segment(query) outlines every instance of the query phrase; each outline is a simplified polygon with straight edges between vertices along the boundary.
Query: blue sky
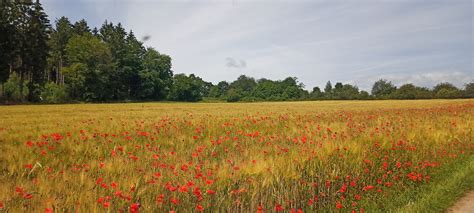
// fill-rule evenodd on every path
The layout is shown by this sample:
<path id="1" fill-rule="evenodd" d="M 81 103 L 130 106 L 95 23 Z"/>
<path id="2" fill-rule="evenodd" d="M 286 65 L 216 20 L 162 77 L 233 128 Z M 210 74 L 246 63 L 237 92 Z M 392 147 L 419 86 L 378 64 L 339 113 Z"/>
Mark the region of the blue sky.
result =
<path id="1" fill-rule="evenodd" d="M 408 83 L 430 87 L 441 81 L 449 81 L 460 87 L 474 79 L 473 28 L 473 4 L 471 0 L 359 0 L 303 1 L 299 0 L 277 1 L 264 0 L 254 1 L 230 0 L 213 1 L 191 0 L 162 1 L 142 0 L 77 0 L 73 1 L 55 0 L 42 0 L 43 5 L 52 21 L 61 16 L 68 16 L 73 22 L 83 18 L 93 27 L 99 27 L 106 20 L 116 23 L 121 22 L 127 30 L 132 29 L 138 38 L 151 36 L 144 44 L 171 56 L 173 60 L 173 69 L 175 73 L 194 73 L 206 80 L 216 83 L 221 80 L 231 81 L 244 74 L 257 78 L 282 79 L 289 76 L 297 77 L 309 89 L 315 86 L 323 87 L 327 81 L 356 84 L 361 89 L 369 90 L 373 82 L 381 78 L 390 80 L 397 85 Z"/>

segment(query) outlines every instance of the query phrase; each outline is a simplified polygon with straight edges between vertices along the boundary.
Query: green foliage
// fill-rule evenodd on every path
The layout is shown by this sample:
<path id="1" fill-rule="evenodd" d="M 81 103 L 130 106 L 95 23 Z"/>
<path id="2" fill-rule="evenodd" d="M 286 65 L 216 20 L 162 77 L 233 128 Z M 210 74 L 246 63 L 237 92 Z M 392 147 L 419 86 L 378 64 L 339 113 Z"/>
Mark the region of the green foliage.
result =
<path id="1" fill-rule="evenodd" d="M 393 98 L 398 99 L 415 99 L 417 95 L 416 87 L 412 84 L 405 84 L 401 86 L 392 94 L 392 96 Z"/>
<path id="2" fill-rule="evenodd" d="M 4 91 L 4 95 L 7 100 L 19 102 L 23 101 L 23 97 L 27 94 L 29 93 L 28 88 L 26 87 L 29 82 L 25 81 L 22 83 L 25 85 L 23 85 L 25 89 L 22 90 L 20 85 L 21 83 L 19 76 L 15 73 L 12 73 L 8 79 L 3 85 Z"/>
<path id="3" fill-rule="evenodd" d="M 433 97 L 433 94 L 429 89 L 421 87 L 418 87 L 412 84 L 405 84 L 401 86 L 397 89 L 397 90 L 390 94 L 390 97 L 394 99 L 428 99 Z"/>
<path id="4" fill-rule="evenodd" d="M 324 91 L 325 97 L 329 99 L 332 98 L 332 89 L 333 91 L 332 85 L 330 81 L 328 81 L 325 86 Z"/>
<path id="5" fill-rule="evenodd" d="M 371 91 L 372 95 L 376 97 L 376 98 L 380 98 L 384 99 L 389 98 L 390 94 L 396 90 L 396 87 L 389 81 L 383 79 L 379 79 L 381 80 L 376 81 L 373 86 Z"/>
<path id="6" fill-rule="evenodd" d="M 10 15 L 13 9 L 10 3 L 4 3 L 8 5 L 0 7 L 0 67 L 0 84 L 6 82 L 9 77 L 9 70 L 12 63 L 15 57 L 16 43 L 18 30 L 13 23 L 13 19 L 12 15 Z"/>
<path id="7" fill-rule="evenodd" d="M 364 90 L 360 91 L 359 96 L 359 98 L 357 99 L 363 100 L 367 100 L 372 99 L 372 98 L 368 92 L 366 91 L 362 91 Z"/>
<path id="8" fill-rule="evenodd" d="M 462 94 L 461 95 L 461 91 L 458 88 L 451 84 L 450 83 L 444 82 L 445 83 L 440 83 L 436 85 L 433 89 L 433 91 L 437 99 L 438 98 L 447 99 L 460 98 Z"/>
<path id="9" fill-rule="evenodd" d="M 359 97 L 359 89 L 355 86 L 348 84 L 336 83 L 334 88 L 332 92 L 333 99 L 344 100 L 351 100 L 358 99 Z"/>
<path id="10" fill-rule="evenodd" d="M 446 88 L 442 88 L 437 91 L 439 92 L 436 92 L 436 96 L 437 98 L 446 99 L 452 99 L 461 97 L 461 94 L 459 90 L 448 89 Z"/>
<path id="11" fill-rule="evenodd" d="M 218 86 L 212 86 L 209 91 L 209 95 L 208 96 L 212 98 L 217 98 L 221 97 L 222 93 L 221 95 L 221 91 L 220 91 Z"/>
<path id="12" fill-rule="evenodd" d="M 0 83 L 4 82 L 12 71 L 18 74 L 19 81 L 18 82 L 20 98 L 22 100 L 27 97 L 29 101 L 39 101 L 39 84 L 43 83 L 44 72 L 46 68 L 49 51 L 49 46 L 47 42 L 49 37 L 50 29 L 49 21 L 41 5 L 38 1 L 35 4 L 30 1 L 10 1 L 1 3 L 0 11 Z M 27 77 L 29 83 L 25 84 Z M 28 93 L 23 92 L 28 90 Z"/>
<path id="13" fill-rule="evenodd" d="M 52 33 L 49 42 L 51 49 L 49 61 L 49 66 L 52 72 L 48 73 L 50 80 L 55 82 L 58 84 L 63 84 L 63 67 L 69 65 L 66 56 L 66 47 L 70 39 L 74 34 L 72 25 L 67 17 L 62 17 L 56 20 L 55 28 Z"/>
<path id="14" fill-rule="evenodd" d="M 228 98 L 226 99 L 230 102 L 234 102 L 240 100 L 249 102 L 266 100 L 269 101 L 296 100 L 300 100 L 305 98 L 309 95 L 303 88 L 304 85 L 298 83 L 296 78 L 290 77 L 287 78 L 282 81 L 274 81 L 266 79 L 260 79 L 256 81 L 252 78 L 244 76 L 240 76 L 238 79 L 230 84 L 230 89 L 227 94 Z"/>
<path id="15" fill-rule="evenodd" d="M 228 91 L 227 98 L 227 102 L 236 102 L 240 101 L 242 97 L 242 93 L 243 93 L 241 90 L 232 88 Z"/>
<path id="16" fill-rule="evenodd" d="M 78 21 L 73 25 L 73 31 L 75 35 L 83 36 L 86 35 L 91 34 L 91 31 L 87 23 L 84 19 L 82 19 Z"/>
<path id="17" fill-rule="evenodd" d="M 111 77 L 115 74 L 115 64 L 113 63 L 109 48 L 97 38 L 87 34 L 83 36 L 77 36 L 72 37 L 66 47 L 67 60 L 72 64 L 64 69 L 65 81 L 69 89 L 71 98 L 87 101 L 97 101 L 110 100 L 113 96 L 115 88 L 109 86 Z"/>
<path id="18" fill-rule="evenodd" d="M 65 87 L 54 83 L 53 82 L 49 82 L 44 85 L 44 86 L 41 92 L 41 97 L 43 102 L 50 103 L 63 103 L 68 101 L 68 94 Z"/>
<path id="19" fill-rule="evenodd" d="M 153 99 L 158 100 L 166 98 L 172 85 L 173 81 L 173 74 L 171 70 L 171 58 L 168 56 L 159 54 L 155 49 L 149 48 L 146 52 L 144 56 L 143 63 L 143 70 L 139 71 L 139 87 L 137 97 L 144 99 Z"/>
<path id="20" fill-rule="evenodd" d="M 469 83 L 465 85 L 465 89 L 462 91 L 463 95 L 463 97 L 468 98 L 474 98 L 474 82 L 470 82 L 472 83 Z"/>
<path id="21" fill-rule="evenodd" d="M 311 93 L 310 94 L 311 99 L 316 100 L 324 98 L 324 94 L 320 89 L 319 87 L 314 87 Z"/>
<path id="22" fill-rule="evenodd" d="M 251 93 L 255 86 L 256 88 L 257 84 L 257 83 L 254 78 L 248 77 L 244 75 L 241 75 L 233 82 L 229 85 L 229 88 L 242 91 L 243 95 L 246 96 L 250 96 Z"/>
<path id="23" fill-rule="evenodd" d="M 176 101 L 187 101 L 194 102 L 202 100 L 202 96 L 201 89 L 204 83 L 201 78 L 197 77 L 193 74 L 187 76 L 184 74 L 176 74 L 173 78 L 173 84 L 171 88 L 170 92 L 168 96 L 168 99 Z"/>

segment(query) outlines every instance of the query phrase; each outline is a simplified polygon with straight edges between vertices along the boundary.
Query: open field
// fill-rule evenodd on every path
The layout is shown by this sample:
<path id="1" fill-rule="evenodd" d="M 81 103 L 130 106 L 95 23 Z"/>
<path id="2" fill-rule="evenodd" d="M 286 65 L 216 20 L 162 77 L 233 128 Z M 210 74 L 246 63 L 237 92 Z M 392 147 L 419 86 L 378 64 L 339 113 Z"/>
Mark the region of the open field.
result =
<path id="1" fill-rule="evenodd" d="M 334 101 L 312 102 L 211 104 L 207 103 L 146 103 L 20 106 L 0 106 L 0 211 L 111 212 L 123 211 L 164 212 L 171 210 L 178 212 L 204 211 L 209 212 L 266 212 L 300 210 L 307 212 L 346 212 L 401 211 L 406 212 L 429 211 L 443 211 L 467 190 L 474 188 L 474 100 L 420 100 L 416 101 Z"/>

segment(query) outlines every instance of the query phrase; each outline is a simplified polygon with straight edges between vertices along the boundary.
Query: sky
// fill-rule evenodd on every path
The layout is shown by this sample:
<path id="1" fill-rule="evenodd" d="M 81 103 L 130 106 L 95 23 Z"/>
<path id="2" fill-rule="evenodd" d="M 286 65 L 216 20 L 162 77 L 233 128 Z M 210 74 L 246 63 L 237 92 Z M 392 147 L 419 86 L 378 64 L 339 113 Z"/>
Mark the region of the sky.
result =
<path id="1" fill-rule="evenodd" d="M 257 0 L 173 0 L 163 1 L 141 0 L 42 0 L 43 5 L 52 22 L 63 15 L 74 21 L 84 18 L 91 27 L 100 27 L 105 20 L 115 23 L 120 22 L 128 30 L 132 30 L 138 38 L 142 38 L 145 46 L 155 48 L 161 53 L 171 55 L 174 73 L 193 73 L 214 84 L 223 80 L 232 81 L 242 74 L 256 78 L 283 79 L 289 76 L 296 77 L 310 90 L 315 86 L 323 88 L 327 81 L 349 83 L 369 91 L 374 81 L 383 78 L 391 81 L 397 86 L 407 83 L 428 87 L 446 81 L 461 87 L 474 80 L 473 0 L 312 0 Z"/>

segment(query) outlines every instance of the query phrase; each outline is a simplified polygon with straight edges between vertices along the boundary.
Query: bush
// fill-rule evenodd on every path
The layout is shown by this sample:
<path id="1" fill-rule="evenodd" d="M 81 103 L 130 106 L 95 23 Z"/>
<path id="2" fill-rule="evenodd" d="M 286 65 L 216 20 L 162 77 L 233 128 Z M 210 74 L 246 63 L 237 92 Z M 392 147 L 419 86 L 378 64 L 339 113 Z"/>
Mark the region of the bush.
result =
<path id="1" fill-rule="evenodd" d="M 441 88 L 436 94 L 436 96 L 437 98 L 448 99 L 460 98 L 461 96 L 460 91 L 459 91 L 455 89 Z"/>
<path id="2" fill-rule="evenodd" d="M 11 74 L 8 80 L 4 84 L 4 95 L 7 100 L 14 101 L 22 101 L 26 96 L 29 92 L 28 87 L 28 82 L 26 81 L 23 82 L 23 90 L 21 93 L 20 83 L 20 79 L 18 75 L 14 73 L 12 74 Z"/>
<path id="3" fill-rule="evenodd" d="M 41 92 L 41 98 L 43 102 L 48 103 L 63 103 L 67 101 L 68 97 L 66 89 L 64 86 L 61 86 L 51 82 L 45 84 L 42 91 Z"/>

